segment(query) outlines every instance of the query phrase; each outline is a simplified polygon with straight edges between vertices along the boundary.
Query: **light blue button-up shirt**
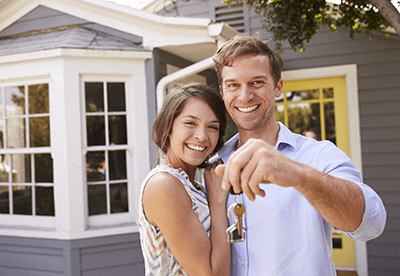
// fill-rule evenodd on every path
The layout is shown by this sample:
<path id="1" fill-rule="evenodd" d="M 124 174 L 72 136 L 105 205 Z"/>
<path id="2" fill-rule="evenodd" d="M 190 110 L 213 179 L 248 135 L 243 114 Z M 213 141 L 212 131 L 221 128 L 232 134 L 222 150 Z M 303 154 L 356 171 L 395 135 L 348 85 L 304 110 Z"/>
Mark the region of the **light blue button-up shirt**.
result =
<path id="1" fill-rule="evenodd" d="M 260 185 L 265 192 L 266 197 L 258 197 L 252 202 L 244 195 L 240 196 L 246 208 L 243 226 L 247 229 L 245 242 L 232 243 L 231 248 L 231 275 L 240 276 L 255 276 L 259 275 L 268 276 L 292 276 L 296 275 L 321 276 L 336 275 L 335 268 L 332 261 L 332 235 L 333 227 L 325 221 L 303 195 L 294 188 L 286 188 L 271 184 Z M 386 220 L 386 212 L 380 197 L 368 186 L 362 183 L 359 171 L 352 163 L 346 154 L 329 141 L 318 141 L 293 133 L 279 122 L 280 130 L 275 148 L 291 159 L 307 164 L 330 175 L 352 181 L 361 187 L 364 195 L 366 206 L 361 225 L 356 231 L 344 233 L 354 239 L 364 241 L 377 237 L 382 233 Z M 229 140 L 214 158 L 210 162 L 220 158 L 226 163 L 236 147 L 239 137 L 238 133 Z M 228 199 L 227 208 L 234 202 L 234 196 L 230 195 Z M 231 214 L 232 220 L 235 215 Z"/>

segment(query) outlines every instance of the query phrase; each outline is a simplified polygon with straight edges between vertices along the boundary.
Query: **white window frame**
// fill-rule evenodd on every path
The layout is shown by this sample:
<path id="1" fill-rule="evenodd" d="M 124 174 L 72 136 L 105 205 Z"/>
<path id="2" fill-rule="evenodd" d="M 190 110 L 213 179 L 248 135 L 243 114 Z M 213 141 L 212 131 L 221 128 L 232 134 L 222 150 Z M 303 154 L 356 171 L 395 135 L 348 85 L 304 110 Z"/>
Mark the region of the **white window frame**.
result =
<path id="1" fill-rule="evenodd" d="M 80 78 L 81 87 L 82 127 L 82 154 L 83 168 L 86 168 L 86 160 L 85 156 L 88 151 L 87 149 L 86 114 L 85 105 L 86 101 L 85 94 L 85 82 L 100 82 L 104 84 L 112 82 L 120 82 L 125 83 L 126 123 L 127 123 L 127 145 L 90 146 L 91 150 L 97 151 L 116 150 L 126 150 L 127 154 L 126 155 L 128 200 L 128 213 L 104 214 L 88 216 L 88 199 L 86 175 L 86 170 L 83 170 L 84 174 L 82 178 L 84 185 L 84 200 L 86 223 L 86 228 L 90 230 L 99 229 L 110 227 L 125 226 L 134 225 L 136 220 L 136 206 L 133 205 L 136 203 L 135 189 L 133 181 L 134 177 L 134 171 L 129 168 L 133 168 L 132 133 L 133 129 L 133 125 L 131 121 L 131 115 L 132 111 L 129 102 L 131 88 L 130 90 L 130 77 L 128 76 L 85 74 Z M 108 139 L 106 136 L 106 142 Z"/>
<path id="2" fill-rule="evenodd" d="M 34 215 L 35 210 L 32 210 L 33 215 L 5 214 L 0 214 L 1 224 L 2 228 L 17 229 L 26 229 L 50 231 L 54 231 L 56 227 L 56 216 L 42 216 Z M 48 115 L 51 122 L 51 95 L 52 87 L 50 78 L 48 76 L 44 77 L 38 76 L 39 77 L 22 78 L 15 81 L 4 81 L 0 82 L 0 86 L 2 89 L 2 97 L 3 108 L 5 108 L 4 97 L 5 87 L 19 86 L 23 86 L 26 88 L 31 85 L 47 83 L 49 87 L 49 111 Z M 29 154 L 48 153 L 52 154 L 51 147 L 26 147 L 22 148 L 12 148 L 14 149 L 6 148 L 0 149 L 0 153 L 5 155 L 18 154 Z M 53 183 L 39 186 L 49 186 L 53 187 L 54 204 L 56 200 L 54 193 L 55 185 L 53 177 Z M 35 194 L 32 192 L 32 202 L 34 208 L 35 204 Z M 29 102 L 26 97 L 25 101 L 26 107 Z M 26 137 L 26 141 L 29 142 L 29 137 Z M 27 130 L 29 135 L 29 124 Z M 6 135 L 6 129 L 3 134 Z M 25 112 L 29 112 L 27 108 Z M 54 165 L 53 167 L 53 175 L 54 173 Z M 25 114 L 24 117 L 29 116 Z M 12 193 L 12 190 L 8 192 Z"/>
<path id="3" fill-rule="evenodd" d="M 341 77 L 341 76 L 345 77 L 346 83 L 347 106 L 348 116 L 348 125 L 349 141 L 350 157 L 359 170 L 362 176 L 361 136 L 360 133 L 360 118 L 359 111 L 358 88 L 357 64 L 347 64 L 349 65 L 344 65 L 291 70 L 282 71 L 282 77 L 283 81 L 305 80 L 310 78 L 317 79 L 322 78 Z M 366 242 L 359 241 L 355 241 L 356 269 L 357 275 L 364 276 L 368 275 L 367 258 Z"/>

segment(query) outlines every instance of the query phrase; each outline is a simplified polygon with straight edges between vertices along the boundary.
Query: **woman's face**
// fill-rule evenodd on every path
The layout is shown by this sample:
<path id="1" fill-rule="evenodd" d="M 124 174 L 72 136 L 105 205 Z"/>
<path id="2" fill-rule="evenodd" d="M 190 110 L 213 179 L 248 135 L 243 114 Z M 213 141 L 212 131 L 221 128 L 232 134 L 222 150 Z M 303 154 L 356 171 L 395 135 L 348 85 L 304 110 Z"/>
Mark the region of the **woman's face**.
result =
<path id="1" fill-rule="evenodd" d="M 183 110 L 179 116 L 174 120 L 171 133 L 170 132 L 169 139 L 170 143 L 167 152 L 167 157 L 170 163 L 175 167 L 179 167 L 184 170 L 189 166 L 198 166 L 212 153 L 219 139 L 219 129 L 220 125 L 216 116 L 208 104 L 203 99 L 197 98 L 190 98 L 185 101 Z"/>

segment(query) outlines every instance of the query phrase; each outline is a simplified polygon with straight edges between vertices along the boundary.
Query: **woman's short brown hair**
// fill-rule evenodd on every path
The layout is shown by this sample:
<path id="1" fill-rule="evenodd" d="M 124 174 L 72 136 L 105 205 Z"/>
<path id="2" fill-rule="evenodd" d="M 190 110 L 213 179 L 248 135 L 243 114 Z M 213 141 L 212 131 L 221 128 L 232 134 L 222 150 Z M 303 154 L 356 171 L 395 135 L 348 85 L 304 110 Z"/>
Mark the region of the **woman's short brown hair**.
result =
<path id="1" fill-rule="evenodd" d="M 257 35 L 242 34 L 238 34 L 223 44 L 219 49 L 213 58 L 219 82 L 221 85 L 221 75 L 223 67 L 227 66 L 231 66 L 236 58 L 246 55 L 265 55 L 269 57 L 269 62 L 271 73 L 274 79 L 276 85 L 281 78 L 281 73 L 283 66 L 283 60 L 279 53 L 274 50 L 268 45 L 266 41 L 261 40 Z"/>
<path id="2" fill-rule="evenodd" d="M 152 127 L 152 138 L 155 143 L 162 152 L 166 153 L 170 145 L 169 142 L 169 136 L 172 130 L 172 126 L 174 121 L 181 113 L 185 105 L 186 100 L 190 98 L 198 98 L 203 100 L 210 106 L 217 118 L 220 124 L 219 131 L 219 138 L 215 148 L 212 154 L 216 153 L 224 144 L 223 137 L 225 133 L 226 125 L 226 111 L 224 103 L 220 94 L 209 86 L 198 83 L 193 83 L 176 87 L 168 94 L 164 101 L 161 109 L 156 117 Z"/>

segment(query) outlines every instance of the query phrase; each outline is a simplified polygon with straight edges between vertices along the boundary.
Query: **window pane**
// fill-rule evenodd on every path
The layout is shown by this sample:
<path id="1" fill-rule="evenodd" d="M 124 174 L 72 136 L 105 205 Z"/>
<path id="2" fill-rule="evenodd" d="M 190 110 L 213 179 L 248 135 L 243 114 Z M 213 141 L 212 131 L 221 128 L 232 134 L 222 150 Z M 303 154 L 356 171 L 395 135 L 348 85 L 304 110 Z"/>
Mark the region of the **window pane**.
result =
<path id="1" fill-rule="evenodd" d="M 301 104 L 297 104 L 289 105 L 288 107 L 289 125 L 289 129 L 294 132 L 301 134 L 306 135 L 315 139 L 320 140 L 320 114 L 319 103 L 310 104 L 306 103 Z"/>
<path id="2" fill-rule="evenodd" d="M 319 89 L 315 89 L 313 90 L 295 91 L 290 91 L 286 92 L 287 100 L 288 101 L 300 101 L 314 99 L 319 99 Z"/>
<path id="3" fill-rule="evenodd" d="M 29 118 L 30 130 L 29 129 L 30 135 L 30 146 L 33 147 L 43 147 L 50 146 L 50 121 L 49 117 L 35 117 L 33 118 Z"/>
<path id="4" fill-rule="evenodd" d="M 125 84 L 123 83 L 107 83 L 108 103 L 108 111 L 124 111 L 126 110 L 125 101 Z"/>
<path id="5" fill-rule="evenodd" d="M 0 154 L 0 182 L 7 183 L 9 183 L 9 179 L 10 165 L 9 155 Z"/>
<path id="6" fill-rule="evenodd" d="M 336 144 L 336 137 L 334 109 L 334 102 L 324 103 L 325 120 L 326 140 L 330 140 L 332 142 Z"/>
<path id="7" fill-rule="evenodd" d="M 9 187 L 7 186 L 0 186 L 0 213 L 3 214 L 9 214 L 9 207 L 10 203 L 9 198 Z"/>
<path id="8" fill-rule="evenodd" d="M 12 182 L 15 183 L 27 183 L 32 182 L 31 179 L 31 159 L 29 154 L 14 154 L 10 157 L 12 157 L 12 167 L 13 177 Z M 41 166 L 40 162 L 38 166 Z"/>
<path id="9" fill-rule="evenodd" d="M 103 151 L 98 151 L 94 152 L 87 152 L 86 157 L 86 170 L 87 180 L 88 182 L 105 181 L 106 179 L 106 171 L 105 156 L 105 152 Z"/>
<path id="10" fill-rule="evenodd" d="M 115 213 L 128 212 L 128 204 L 127 187 L 127 183 L 121 183 L 119 184 L 111 184 L 110 187 L 111 213 Z"/>
<path id="11" fill-rule="evenodd" d="M 36 186 L 35 189 L 36 209 L 36 215 L 52 216 L 56 215 L 54 213 L 54 202 L 53 187 L 44 187 Z"/>
<path id="12" fill-rule="evenodd" d="M 4 108 L 3 99 L 3 89 L 4 88 L 0 87 L 0 118 L 4 117 L 3 116 L 3 106 Z"/>
<path id="13" fill-rule="evenodd" d="M 85 84 L 86 106 L 86 112 L 103 112 L 104 110 L 104 98 L 103 83 L 101 82 L 86 82 Z"/>
<path id="14" fill-rule="evenodd" d="M 52 159 L 50 154 L 36 154 L 34 155 L 35 167 L 35 182 L 38 183 L 52 183 L 53 181 L 53 164 Z"/>
<path id="15" fill-rule="evenodd" d="M 334 96 L 334 92 L 333 88 L 324 88 L 323 91 L 323 96 L 325 99 L 329 98 L 333 98 Z"/>
<path id="16" fill-rule="evenodd" d="M 88 146 L 103 145 L 105 145 L 105 127 L 104 116 L 87 116 L 86 120 L 87 124 L 87 140 Z"/>
<path id="17" fill-rule="evenodd" d="M 49 93 L 48 84 L 40 84 L 36 85 L 32 85 L 28 86 L 29 104 L 29 114 L 49 113 Z"/>
<path id="18" fill-rule="evenodd" d="M 106 185 L 89 185 L 88 188 L 89 213 L 89 215 L 107 214 L 106 195 Z"/>
<path id="19" fill-rule="evenodd" d="M 25 90 L 24 86 L 20 86 L 16 87 L 6 87 L 5 89 L 6 111 L 6 116 L 10 116 L 23 115 L 25 114 Z"/>
<path id="20" fill-rule="evenodd" d="M 284 123 L 284 107 L 285 109 L 284 105 L 276 105 L 275 108 L 275 112 L 276 120 L 281 122 Z"/>
<path id="21" fill-rule="evenodd" d="M 20 148 L 25 147 L 26 144 L 25 119 L 21 118 L 14 118 L 12 119 L 8 119 L 6 120 L 7 128 L 7 138 L 8 148 Z"/>
<path id="22" fill-rule="evenodd" d="M 124 115 L 120 115 L 118 116 L 109 116 L 109 140 L 111 145 L 114 144 L 127 144 L 127 133 L 126 116 Z"/>
<path id="23" fill-rule="evenodd" d="M 32 188 L 29 186 L 14 186 L 13 189 L 13 206 L 14 214 L 19 214 L 32 215 Z"/>
<path id="24" fill-rule="evenodd" d="M 110 151 L 109 154 L 109 174 L 110 180 L 118 180 L 125 179 L 127 178 L 126 163 L 126 152 L 125 150 L 121 150 L 119 151 Z"/>

